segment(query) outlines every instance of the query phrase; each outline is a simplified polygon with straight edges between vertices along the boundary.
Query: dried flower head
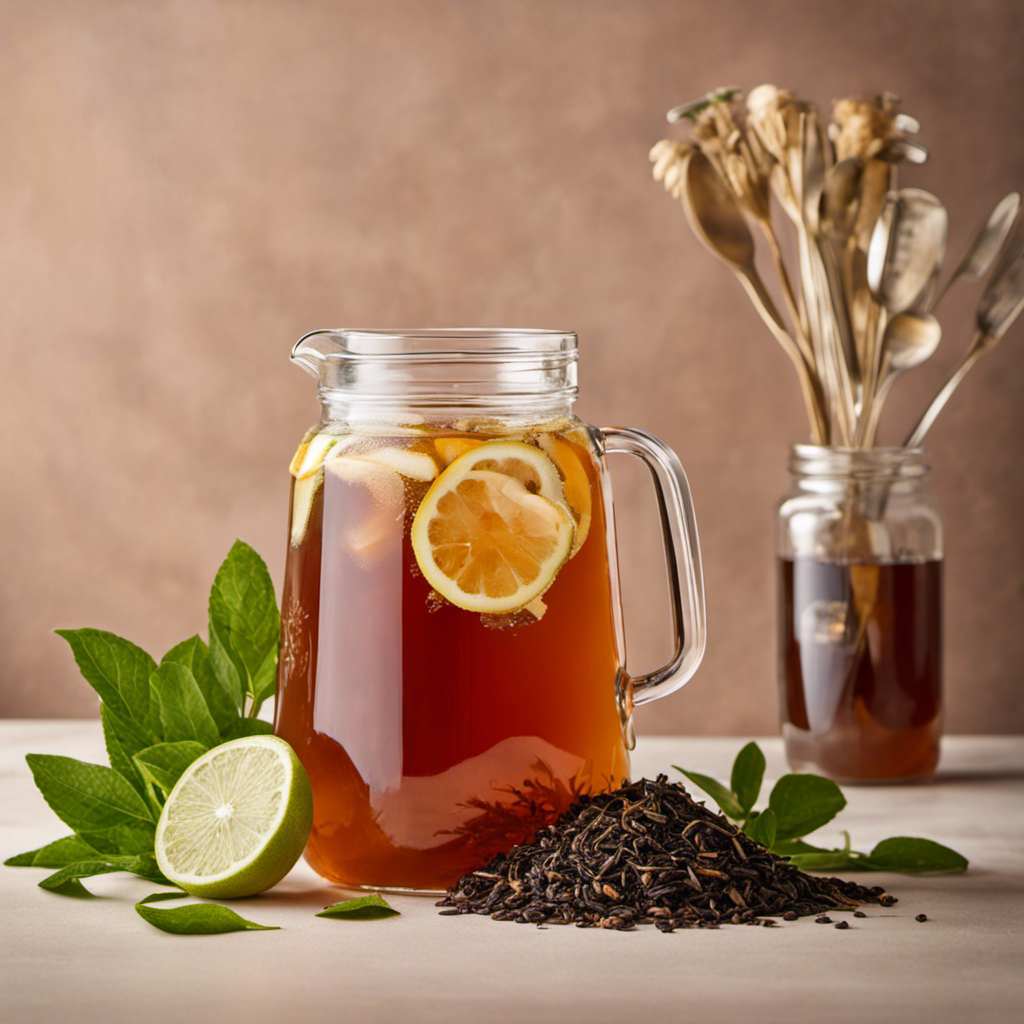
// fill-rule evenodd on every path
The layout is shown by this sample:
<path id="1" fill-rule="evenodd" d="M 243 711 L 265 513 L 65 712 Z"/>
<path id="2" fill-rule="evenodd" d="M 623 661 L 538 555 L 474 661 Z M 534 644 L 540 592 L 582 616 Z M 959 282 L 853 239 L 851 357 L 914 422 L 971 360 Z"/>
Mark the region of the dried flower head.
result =
<path id="1" fill-rule="evenodd" d="M 807 110 L 808 104 L 790 91 L 780 89 L 769 83 L 754 88 L 748 95 L 746 101 L 748 126 L 753 129 L 764 146 L 777 162 L 786 165 L 792 150 L 799 143 L 800 114 Z"/>
<path id="2" fill-rule="evenodd" d="M 652 171 L 654 179 L 662 182 L 666 190 L 675 198 L 681 200 L 683 188 L 686 157 L 694 150 L 692 144 L 663 138 L 650 150 L 649 157 L 653 165 Z"/>
<path id="3" fill-rule="evenodd" d="M 912 130 L 917 127 L 916 122 L 899 111 L 900 99 L 893 93 L 887 92 L 878 96 L 866 98 L 850 97 L 835 102 L 833 106 L 833 122 L 828 132 L 834 144 L 837 162 L 854 156 L 864 160 L 879 158 L 893 162 L 907 156 L 906 146 L 896 144 L 907 141 L 903 129 L 910 125 Z"/>
<path id="4" fill-rule="evenodd" d="M 769 180 L 773 159 L 757 138 L 752 139 L 736 119 L 734 107 L 730 101 L 712 102 L 695 116 L 692 139 L 710 161 L 745 210 L 758 221 L 767 221 L 769 214 Z"/>

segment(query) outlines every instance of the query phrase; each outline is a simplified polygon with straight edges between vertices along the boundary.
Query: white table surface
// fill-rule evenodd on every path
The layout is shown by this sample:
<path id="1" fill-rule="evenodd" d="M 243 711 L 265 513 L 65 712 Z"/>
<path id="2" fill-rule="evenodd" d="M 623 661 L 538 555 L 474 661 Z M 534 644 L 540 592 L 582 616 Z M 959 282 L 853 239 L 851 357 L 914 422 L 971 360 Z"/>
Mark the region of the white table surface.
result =
<path id="1" fill-rule="evenodd" d="M 947 738 L 938 781 L 926 786 L 846 787 L 849 804 L 839 820 L 861 850 L 892 834 L 922 835 L 952 845 L 970 858 L 971 868 L 963 877 L 866 876 L 900 897 L 892 909 L 871 908 L 845 932 L 804 919 L 772 929 L 737 927 L 663 934 L 652 928 L 625 933 L 500 923 L 478 916 L 439 917 L 431 898 L 389 897 L 402 916 L 368 921 L 317 919 L 314 912 L 349 895 L 319 879 L 303 862 L 271 893 L 233 904 L 241 914 L 282 930 L 209 936 L 171 936 L 138 918 L 131 903 L 159 887 L 123 874 L 86 880 L 98 898 L 87 900 L 54 895 L 36 887 L 44 869 L 0 868 L 0 1021 L 4 1024 L 123 1022 L 354 1024 L 381 1022 L 464 1024 L 605 1024 L 759 1021 L 763 1024 L 1022 1024 L 1024 1015 L 1024 737 Z M 48 752 L 104 762 L 98 721 L 0 721 L 0 860 L 67 833 L 33 787 L 23 754 Z M 634 757 L 634 777 L 671 771 L 673 762 L 724 778 L 742 739 L 663 738 L 641 739 Z M 785 771 L 778 739 L 763 741 L 771 779 Z M 839 839 L 827 825 L 821 842 Z"/>

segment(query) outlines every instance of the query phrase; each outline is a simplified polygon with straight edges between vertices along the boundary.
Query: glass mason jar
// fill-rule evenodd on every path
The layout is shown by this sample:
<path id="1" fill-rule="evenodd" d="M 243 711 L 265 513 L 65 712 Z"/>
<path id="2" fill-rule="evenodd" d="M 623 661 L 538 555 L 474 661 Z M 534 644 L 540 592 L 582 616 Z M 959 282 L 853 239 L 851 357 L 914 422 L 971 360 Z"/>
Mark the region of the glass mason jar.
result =
<path id="1" fill-rule="evenodd" d="M 577 347 L 575 334 L 547 331 L 318 331 L 300 340 L 292 359 L 317 377 L 322 416 L 294 457 L 275 731 L 292 745 L 312 778 L 315 819 L 306 857 L 320 875 L 348 886 L 440 890 L 549 823 L 581 795 L 615 787 L 628 778 L 632 707 L 681 686 L 695 672 L 704 650 L 704 605 L 697 537 L 687 482 L 677 458 L 662 442 L 638 430 L 590 427 L 575 417 Z M 672 661 L 655 672 L 631 677 L 626 671 L 606 452 L 629 452 L 649 464 L 658 494 L 668 560 L 676 643 Z"/>
<path id="2" fill-rule="evenodd" d="M 939 759 L 942 703 L 942 598 L 943 530 L 940 510 L 925 481 L 930 468 L 921 449 L 881 448 L 860 450 L 798 445 L 791 449 L 790 468 L 794 486 L 779 505 L 777 539 L 778 562 L 780 711 L 787 756 L 794 770 L 813 770 L 844 782 L 874 782 L 925 779 L 932 775 Z"/>

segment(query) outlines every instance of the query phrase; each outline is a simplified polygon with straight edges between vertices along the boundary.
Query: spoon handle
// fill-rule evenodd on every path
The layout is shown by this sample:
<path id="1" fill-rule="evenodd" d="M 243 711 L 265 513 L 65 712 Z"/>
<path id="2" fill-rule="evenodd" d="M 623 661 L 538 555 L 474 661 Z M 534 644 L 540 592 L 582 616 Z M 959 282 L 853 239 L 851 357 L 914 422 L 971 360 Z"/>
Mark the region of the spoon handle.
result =
<path id="1" fill-rule="evenodd" d="M 811 422 L 814 442 L 819 445 L 828 443 L 828 426 L 820 383 L 812 373 L 799 347 L 787 331 L 774 303 L 755 270 L 732 264 L 732 268 L 759 314 L 796 367 L 802 393 Z"/>
<path id="2" fill-rule="evenodd" d="M 984 346 L 985 336 L 978 331 L 972 344 L 964 356 L 959 366 L 935 397 L 905 441 L 904 446 L 911 448 L 918 447 L 929 429 L 944 407 L 953 393 L 977 360 L 986 351 Z"/>

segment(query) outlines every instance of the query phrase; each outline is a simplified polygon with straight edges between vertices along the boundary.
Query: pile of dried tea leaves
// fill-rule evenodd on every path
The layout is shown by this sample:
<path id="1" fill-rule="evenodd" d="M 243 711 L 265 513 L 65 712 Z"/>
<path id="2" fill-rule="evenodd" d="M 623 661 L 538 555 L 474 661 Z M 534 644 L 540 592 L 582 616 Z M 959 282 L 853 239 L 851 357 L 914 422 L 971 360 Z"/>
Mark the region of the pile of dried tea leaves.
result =
<path id="1" fill-rule="evenodd" d="M 693 800 L 685 788 L 660 775 L 655 780 L 643 779 L 608 793 L 584 797 L 551 826 L 539 830 L 533 841 L 496 856 L 486 867 L 464 876 L 438 904 L 445 914 L 481 914 L 522 923 L 559 924 L 627 930 L 649 923 L 666 932 L 679 928 L 743 924 L 773 925 L 776 916 L 788 920 L 838 910 L 854 910 L 861 902 L 890 906 L 897 901 L 880 887 L 870 889 L 845 880 L 810 876 L 746 836 L 737 826 Z"/>

